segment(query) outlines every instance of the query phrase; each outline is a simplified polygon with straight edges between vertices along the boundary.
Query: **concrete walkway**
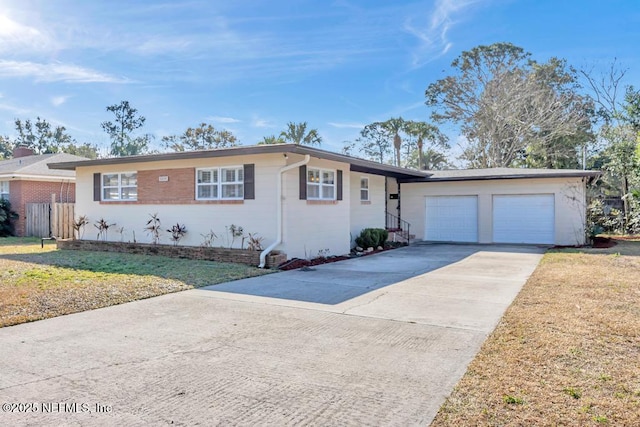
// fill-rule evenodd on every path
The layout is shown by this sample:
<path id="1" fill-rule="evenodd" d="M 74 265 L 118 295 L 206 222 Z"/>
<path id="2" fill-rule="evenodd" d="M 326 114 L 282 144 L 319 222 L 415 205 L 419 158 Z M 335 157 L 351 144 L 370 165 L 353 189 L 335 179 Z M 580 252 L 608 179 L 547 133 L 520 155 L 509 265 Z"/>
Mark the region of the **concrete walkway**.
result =
<path id="1" fill-rule="evenodd" d="M 0 425 L 52 424 L 133 425 L 157 424 L 294 425 L 428 425 L 466 367 L 540 260 L 543 248 L 469 245 L 418 245 L 372 256 L 320 266 L 313 271 L 292 271 L 248 279 L 83 313 L 0 329 L 0 403 L 9 403 L 0 414 Z"/>

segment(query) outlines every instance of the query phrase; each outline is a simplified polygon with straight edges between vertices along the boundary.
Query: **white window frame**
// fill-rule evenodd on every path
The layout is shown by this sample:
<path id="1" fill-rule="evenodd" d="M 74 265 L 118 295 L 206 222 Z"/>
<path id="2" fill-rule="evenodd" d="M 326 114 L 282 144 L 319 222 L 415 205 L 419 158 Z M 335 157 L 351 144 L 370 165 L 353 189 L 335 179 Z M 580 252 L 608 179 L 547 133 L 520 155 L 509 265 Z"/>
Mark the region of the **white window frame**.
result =
<path id="1" fill-rule="evenodd" d="M 0 181 L 0 199 L 2 199 L 9 200 L 10 194 L 10 181 Z"/>
<path id="2" fill-rule="evenodd" d="M 370 191 L 369 186 L 370 182 L 369 177 L 362 176 L 361 178 L 360 176 L 360 201 L 370 201 Z M 366 198 L 363 198 L 363 191 L 366 191 Z M 366 187 L 363 187 L 363 181 L 366 181 Z"/>
<path id="3" fill-rule="evenodd" d="M 129 201 L 137 201 L 137 171 L 127 171 L 123 172 L 117 172 L 101 173 L 101 201 L 106 202 Z M 136 178 L 136 185 L 122 185 L 122 179 L 123 175 L 129 175 L 134 174 Z M 117 186 L 104 186 L 104 177 L 112 175 L 116 175 L 118 180 Z M 113 199 L 105 198 L 105 188 L 118 188 L 118 197 Z M 123 198 L 123 188 L 136 188 L 136 196 L 132 198 Z"/>
<path id="4" fill-rule="evenodd" d="M 336 195 L 337 189 L 336 181 L 337 177 L 337 171 L 332 169 L 312 168 L 307 168 L 307 200 L 336 200 L 337 194 Z M 333 176 L 333 184 L 325 183 L 323 181 L 323 173 L 331 173 Z M 323 188 L 333 188 L 333 193 L 332 197 L 323 197 Z M 311 171 L 318 171 L 318 181 L 309 181 L 309 176 Z M 309 195 L 310 193 L 309 188 L 312 187 L 318 187 L 318 197 L 310 197 Z"/>
<path id="5" fill-rule="evenodd" d="M 200 200 L 204 201 L 211 200 L 244 200 L 244 165 L 234 165 L 236 166 L 231 166 L 199 168 L 196 169 L 195 184 L 195 192 L 196 200 Z M 206 171 L 217 172 L 217 180 L 213 182 L 203 183 L 198 183 L 198 175 L 200 171 Z M 217 192 L 217 196 L 207 197 L 199 197 L 199 187 L 208 186 L 215 187 Z M 223 197 L 224 189 L 226 186 L 239 186 L 239 196 L 231 197 Z M 225 181 L 225 172 L 230 170 L 235 171 L 235 181 Z M 241 173 L 242 179 L 238 179 Z"/>

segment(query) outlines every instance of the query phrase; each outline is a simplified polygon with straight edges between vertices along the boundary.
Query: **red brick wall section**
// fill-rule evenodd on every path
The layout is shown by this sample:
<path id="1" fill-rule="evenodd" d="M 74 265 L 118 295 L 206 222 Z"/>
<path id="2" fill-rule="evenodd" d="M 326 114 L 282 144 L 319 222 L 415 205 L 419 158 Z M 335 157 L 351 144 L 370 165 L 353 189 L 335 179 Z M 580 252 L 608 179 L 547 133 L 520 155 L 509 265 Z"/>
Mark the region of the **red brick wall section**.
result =
<path id="1" fill-rule="evenodd" d="M 195 198 L 195 168 L 183 168 L 181 169 L 166 169 L 142 171 L 138 171 L 138 201 L 147 204 L 163 204 L 167 203 L 174 204 L 184 204 L 193 203 Z M 167 177 L 165 181 L 160 181 L 160 176 Z"/>
<path id="2" fill-rule="evenodd" d="M 137 182 L 138 196 L 136 201 L 102 201 L 99 203 L 108 204 L 125 204 L 129 205 L 134 204 L 141 205 L 154 204 L 152 205 L 165 204 L 177 205 L 184 204 L 243 204 L 245 200 L 195 200 L 195 168 L 182 168 L 180 169 L 166 169 L 139 171 L 137 173 Z"/>
<path id="3" fill-rule="evenodd" d="M 49 182 L 25 180 L 17 180 L 15 181 L 10 181 L 10 202 L 14 211 L 18 213 L 19 217 L 15 224 L 16 236 L 24 236 L 25 232 L 26 203 L 51 203 L 51 194 L 56 194 L 56 202 L 75 203 L 75 183 L 68 182 Z"/>

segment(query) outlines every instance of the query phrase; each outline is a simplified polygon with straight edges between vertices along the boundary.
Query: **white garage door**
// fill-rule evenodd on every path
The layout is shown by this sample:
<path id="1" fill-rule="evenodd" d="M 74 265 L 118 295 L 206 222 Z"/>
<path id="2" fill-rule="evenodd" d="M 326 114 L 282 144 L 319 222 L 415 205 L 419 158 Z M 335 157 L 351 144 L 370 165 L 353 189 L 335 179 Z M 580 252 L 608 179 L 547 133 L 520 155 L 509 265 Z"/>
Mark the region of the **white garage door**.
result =
<path id="1" fill-rule="evenodd" d="M 469 242 L 478 242 L 478 217 L 477 213 L 478 209 L 477 196 L 436 196 L 426 198 L 426 215 L 425 240 L 434 241 Z"/>
<path id="2" fill-rule="evenodd" d="M 493 195 L 493 242 L 498 243 L 555 244 L 555 221 L 554 194 L 538 194 L 536 195 Z"/>

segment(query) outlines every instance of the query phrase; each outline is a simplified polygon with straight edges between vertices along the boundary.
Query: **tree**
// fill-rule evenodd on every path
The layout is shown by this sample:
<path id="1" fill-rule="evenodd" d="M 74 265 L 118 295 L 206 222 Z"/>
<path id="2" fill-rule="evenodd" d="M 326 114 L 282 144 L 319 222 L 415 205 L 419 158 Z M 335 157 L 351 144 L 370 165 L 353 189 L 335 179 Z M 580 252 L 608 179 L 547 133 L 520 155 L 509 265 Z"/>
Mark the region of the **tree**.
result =
<path id="1" fill-rule="evenodd" d="M 198 127 L 194 128 L 189 127 L 183 134 L 179 136 L 174 135 L 162 137 L 162 141 L 165 146 L 170 149 L 177 152 L 197 150 L 215 149 L 237 146 L 237 138 L 230 132 L 226 130 L 217 130 L 211 124 L 201 123 Z"/>
<path id="2" fill-rule="evenodd" d="M 407 157 L 406 167 L 423 170 L 439 170 L 452 169 L 453 167 L 445 153 L 432 148 L 427 148 L 422 154 L 422 159 L 420 159 L 418 148 L 417 148 Z M 421 161 L 422 167 L 418 166 Z"/>
<path id="3" fill-rule="evenodd" d="M 405 121 L 400 117 L 397 118 L 391 118 L 383 123 L 383 125 L 388 132 L 393 136 L 393 144 L 395 156 L 395 162 L 396 166 L 401 167 L 401 152 L 402 140 L 399 134 L 400 132 L 405 130 Z"/>
<path id="4" fill-rule="evenodd" d="M 356 148 L 356 142 L 354 141 L 344 141 L 342 151 L 341 149 L 342 154 L 349 156 L 353 156 L 354 155 L 354 151 Z"/>
<path id="5" fill-rule="evenodd" d="M 47 120 L 37 117 L 35 124 L 29 119 L 23 121 L 20 119 L 14 119 L 15 126 L 18 136 L 13 142 L 13 146 L 23 146 L 32 149 L 35 154 L 46 154 L 59 152 L 64 145 L 68 144 L 72 141 L 72 137 L 67 133 L 65 126 L 59 126 L 53 127 Z"/>
<path id="6" fill-rule="evenodd" d="M 322 139 L 317 130 L 315 129 L 311 129 L 307 132 L 307 122 L 296 123 L 288 122 L 286 130 L 280 133 L 280 138 L 287 142 L 296 144 L 313 145 L 321 145 Z"/>
<path id="7" fill-rule="evenodd" d="M 463 53 L 451 63 L 454 74 L 429 85 L 425 93 L 427 106 L 435 107 L 431 117 L 438 122 L 450 121 L 458 124 L 468 143 L 462 157 L 473 167 L 508 167 L 523 159 L 527 147 L 536 146 L 549 152 L 555 150 L 556 144 L 564 138 L 576 136 L 590 126 L 588 112 L 591 106 L 588 98 L 580 95 L 575 71 L 567 66 L 564 60 L 553 58 L 546 63 L 540 64 L 530 58 L 530 54 L 510 43 L 497 43 L 487 46 L 479 46 Z"/>
<path id="8" fill-rule="evenodd" d="M 278 144 L 282 144 L 286 143 L 286 141 L 280 137 L 276 137 L 275 135 L 271 135 L 269 136 L 265 136 L 262 141 L 258 142 L 258 145 L 267 145 Z"/>
<path id="9" fill-rule="evenodd" d="M 597 118 L 601 124 L 598 134 L 605 146 L 598 156 L 601 167 L 609 172 L 610 176 L 605 178 L 604 186 L 611 185 L 612 181 L 619 189 L 619 193 L 622 197 L 624 209 L 624 228 L 628 229 L 634 218 L 640 218 L 640 208 L 637 195 L 640 190 L 640 147 L 639 139 L 640 135 L 640 91 L 628 84 L 624 89 L 623 100 L 619 99 L 623 89 L 622 84 L 627 70 L 619 68 L 614 60 L 607 72 L 597 76 L 591 71 L 580 70 L 586 81 L 596 106 Z"/>
<path id="10" fill-rule="evenodd" d="M 366 158 L 381 163 L 385 163 L 386 157 L 391 153 L 390 134 L 388 130 L 382 122 L 375 122 L 364 127 L 360 133 L 360 137 L 356 140 Z"/>
<path id="11" fill-rule="evenodd" d="M 98 151 L 98 147 L 89 143 L 78 144 L 74 141 L 64 146 L 61 150 L 62 152 L 79 156 L 84 157 L 90 159 L 97 159 L 99 156 Z"/>
<path id="12" fill-rule="evenodd" d="M 442 133 L 440 131 L 436 126 L 422 121 L 409 121 L 405 123 L 405 132 L 409 135 L 416 138 L 416 142 L 418 157 L 417 169 L 434 169 L 434 167 L 427 167 L 424 155 L 424 142 L 426 141 L 430 143 L 430 148 L 428 149 L 433 157 L 437 153 L 444 158 L 444 162 L 448 163 L 444 154 L 436 150 L 436 148 L 445 149 L 449 148 L 448 142 L 448 137 Z M 438 165 L 443 161 L 439 159 L 436 163 Z M 428 166 L 432 166 L 431 162 Z"/>
<path id="13" fill-rule="evenodd" d="M 12 152 L 14 147 L 13 144 L 10 139 L 6 136 L 4 136 L 0 135 L 0 159 L 7 159 L 12 157 Z"/>
<path id="14" fill-rule="evenodd" d="M 116 104 L 106 107 L 107 112 L 112 112 L 115 116 L 114 122 L 106 121 L 101 124 L 102 129 L 108 134 L 111 140 L 111 147 L 110 154 L 114 156 L 123 156 L 143 154 L 148 151 L 148 147 L 152 136 L 148 133 L 134 138 L 133 133 L 144 125 L 146 118 L 137 114 L 137 109 L 131 107 L 128 101 L 121 101 L 121 104 Z"/>

